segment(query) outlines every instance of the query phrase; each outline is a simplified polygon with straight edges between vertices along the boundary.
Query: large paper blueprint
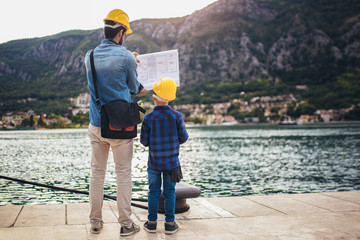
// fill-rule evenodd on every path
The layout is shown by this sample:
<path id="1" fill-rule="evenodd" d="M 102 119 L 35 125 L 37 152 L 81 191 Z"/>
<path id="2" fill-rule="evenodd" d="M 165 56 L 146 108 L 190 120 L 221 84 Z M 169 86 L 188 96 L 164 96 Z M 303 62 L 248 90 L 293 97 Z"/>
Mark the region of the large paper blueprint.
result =
<path id="1" fill-rule="evenodd" d="M 153 53 L 140 55 L 137 57 L 140 61 L 137 71 L 138 73 L 138 80 L 141 82 L 145 89 L 150 90 L 152 89 L 153 84 L 157 82 L 161 78 L 166 78 L 164 77 L 172 78 L 179 88 L 180 84 L 179 73 L 179 68 L 178 49 Z"/>

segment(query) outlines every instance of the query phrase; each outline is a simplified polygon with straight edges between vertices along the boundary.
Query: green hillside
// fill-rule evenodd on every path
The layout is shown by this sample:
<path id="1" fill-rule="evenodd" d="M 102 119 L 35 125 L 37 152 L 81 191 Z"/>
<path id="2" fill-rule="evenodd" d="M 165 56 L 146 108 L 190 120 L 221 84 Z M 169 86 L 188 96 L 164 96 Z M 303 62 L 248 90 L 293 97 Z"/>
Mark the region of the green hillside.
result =
<path id="1" fill-rule="evenodd" d="M 245 92 L 247 96 L 293 93 L 317 108 L 344 108 L 359 103 L 360 81 L 360 0 L 320 0 L 316 1 L 306 0 L 219 0 L 209 6 L 186 17 L 166 19 L 144 19 L 131 22 L 134 33 L 127 37 L 125 44 L 129 50 L 144 53 L 173 49 L 179 49 L 181 86 L 175 104 L 194 103 L 208 104 L 243 97 L 240 93 Z M 68 99 L 87 91 L 84 61 L 85 52 L 99 44 L 103 37 L 101 29 L 87 31 L 74 30 L 47 37 L 12 41 L 0 45 L 0 113 L 26 111 L 30 108 L 39 113 L 48 113 L 65 114 L 69 105 Z M 308 85 L 306 90 L 296 90 L 296 85 Z"/>

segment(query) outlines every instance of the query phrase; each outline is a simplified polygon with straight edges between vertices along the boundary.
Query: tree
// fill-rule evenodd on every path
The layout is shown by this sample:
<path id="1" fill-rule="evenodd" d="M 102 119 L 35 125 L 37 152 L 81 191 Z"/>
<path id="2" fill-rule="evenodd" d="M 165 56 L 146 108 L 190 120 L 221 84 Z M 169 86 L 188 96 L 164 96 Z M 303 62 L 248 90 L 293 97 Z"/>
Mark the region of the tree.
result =
<path id="1" fill-rule="evenodd" d="M 305 103 L 300 105 L 299 105 L 295 111 L 295 116 L 298 117 L 302 115 L 313 115 L 316 110 L 317 110 L 315 106 L 311 104 Z"/>
<path id="2" fill-rule="evenodd" d="M 71 117 L 71 119 L 72 123 L 76 124 L 80 124 L 80 127 L 86 124 L 86 126 L 89 122 L 89 115 L 90 114 L 86 113 L 79 112 L 78 114 Z"/>
<path id="3" fill-rule="evenodd" d="M 30 127 L 33 127 L 34 125 L 34 119 L 33 115 L 31 115 L 30 120 Z"/>
<path id="4" fill-rule="evenodd" d="M 191 118 L 187 118 L 186 121 L 192 122 L 196 124 L 201 124 L 205 123 L 206 120 L 202 118 L 198 117 L 189 117 Z"/>
<path id="5" fill-rule="evenodd" d="M 287 109 L 287 115 L 291 117 L 297 117 L 295 111 L 295 105 L 293 104 L 288 104 Z"/>
<path id="6" fill-rule="evenodd" d="M 345 120 L 360 120 L 360 107 L 358 106 L 356 106 L 353 110 L 349 111 L 345 116 Z"/>
<path id="7" fill-rule="evenodd" d="M 43 127 L 46 126 L 46 122 L 44 121 L 43 116 L 40 116 L 39 120 L 38 121 L 38 125 Z"/>
<path id="8" fill-rule="evenodd" d="M 227 110 L 227 113 L 231 113 L 232 111 L 240 109 L 238 108 L 240 107 L 236 104 L 231 104 Z"/>
<path id="9" fill-rule="evenodd" d="M 255 108 L 254 113 L 254 117 L 258 117 L 260 121 L 260 122 L 264 122 L 265 121 L 264 112 L 265 112 L 263 108 L 259 107 L 260 108 Z"/>
<path id="10" fill-rule="evenodd" d="M 31 123 L 30 118 L 24 118 L 21 123 L 21 127 L 30 127 L 31 125 Z"/>

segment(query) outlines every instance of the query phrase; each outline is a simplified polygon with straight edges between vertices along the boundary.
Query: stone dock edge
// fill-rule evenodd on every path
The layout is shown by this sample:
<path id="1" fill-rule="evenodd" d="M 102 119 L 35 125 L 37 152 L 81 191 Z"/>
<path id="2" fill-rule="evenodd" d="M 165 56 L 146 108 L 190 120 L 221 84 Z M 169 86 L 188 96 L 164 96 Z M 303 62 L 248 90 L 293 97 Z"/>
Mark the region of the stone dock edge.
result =
<path id="1" fill-rule="evenodd" d="M 225 240 L 230 239 L 311 239 L 360 239 L 360 191 L 348 191 L 346 192 L 332 192 L 254 196 L 206 198 L 187 199 L 187 202 L 190 206 L 190 210 L 184 213 L 176 214 L 176 220 L 181 230 L 173 235 L 165 235 L 164 228 L 164 214 L 159 214 L 157 233 L 153 234 L 144 231 L 143 225 L 147 218 L 147 210 L 132 206 L 133 213 L 132 217 L 135 223 L 139 224 L 141 228 L 140 232 L 128 237 L 120 237 L 120 226 L 117 221 L 117 209 L 115 201 L 104 201 L 103 214 L 104 227 L 100 234 L 90 234 L 89 213 L 89 203 L 42 205 L 24 205 L 0 206 L 0 240 L 49 240 L 132 239 L 219 239 Z"/>

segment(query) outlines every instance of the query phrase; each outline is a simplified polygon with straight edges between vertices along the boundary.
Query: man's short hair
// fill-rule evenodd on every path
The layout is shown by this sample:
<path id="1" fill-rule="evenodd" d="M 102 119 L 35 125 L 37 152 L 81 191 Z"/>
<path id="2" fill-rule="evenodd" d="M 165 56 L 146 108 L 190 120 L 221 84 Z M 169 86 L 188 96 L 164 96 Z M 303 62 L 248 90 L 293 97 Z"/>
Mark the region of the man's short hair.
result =
<path id="1" fill-rule="evenodd" d="M 114 39 L 117 34 L 118 34 L 122 29 L 124 34 L 126 32 L 126 28 L 122 26 L 121 26 L 116 28 L 106 27 L 104 29 L 104 33 L 105 39 Z M 115 22 L 110 20 L 106 20 L 105 23 L 105 24 L 110 25 L 114 25 L 117 23 Z"/>

